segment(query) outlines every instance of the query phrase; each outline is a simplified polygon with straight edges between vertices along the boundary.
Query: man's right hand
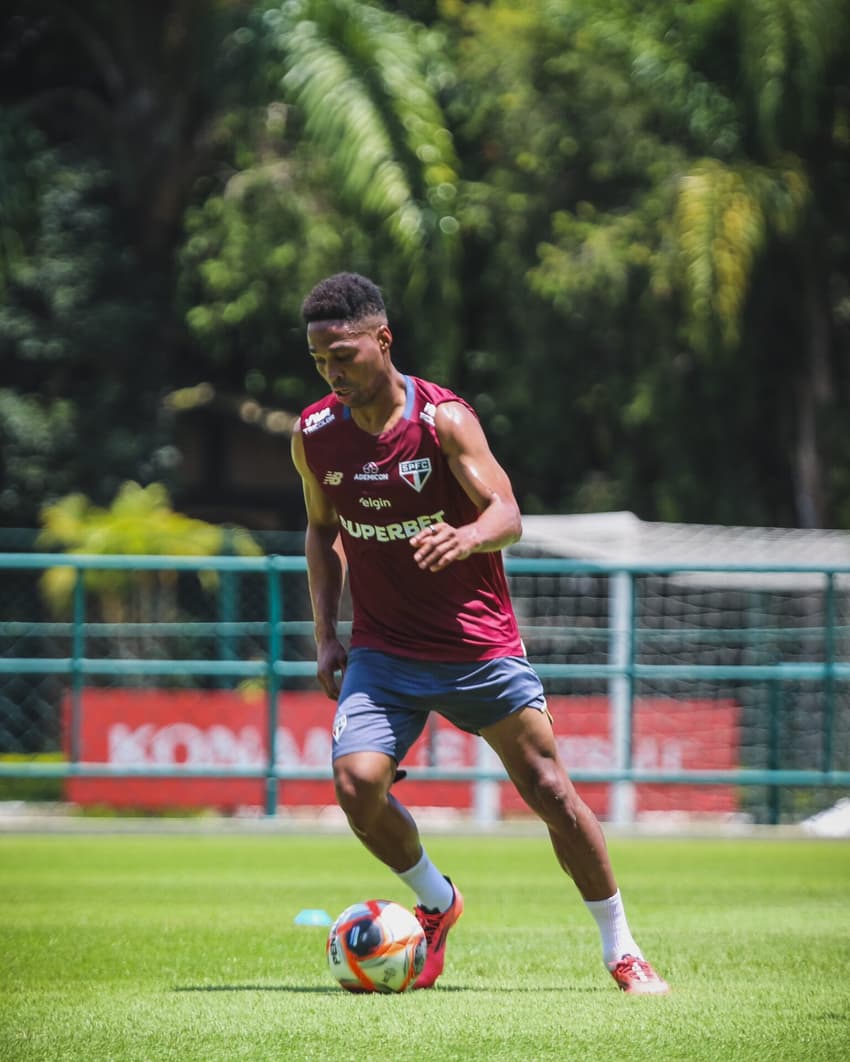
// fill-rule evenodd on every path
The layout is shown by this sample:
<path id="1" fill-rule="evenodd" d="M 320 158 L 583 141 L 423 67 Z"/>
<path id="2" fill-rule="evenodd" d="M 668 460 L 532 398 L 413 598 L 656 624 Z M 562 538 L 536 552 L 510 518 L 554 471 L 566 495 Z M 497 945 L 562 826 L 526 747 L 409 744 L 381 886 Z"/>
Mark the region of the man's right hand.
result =
<path id="1" fill-rule="evenodd" d="M 334 700 L 338 699 L 342 677 L 347 663 L 347 653 L 342 643 L 334 639 L 317 646 L 317 677 L 320 685 L 328 697 Z"/>

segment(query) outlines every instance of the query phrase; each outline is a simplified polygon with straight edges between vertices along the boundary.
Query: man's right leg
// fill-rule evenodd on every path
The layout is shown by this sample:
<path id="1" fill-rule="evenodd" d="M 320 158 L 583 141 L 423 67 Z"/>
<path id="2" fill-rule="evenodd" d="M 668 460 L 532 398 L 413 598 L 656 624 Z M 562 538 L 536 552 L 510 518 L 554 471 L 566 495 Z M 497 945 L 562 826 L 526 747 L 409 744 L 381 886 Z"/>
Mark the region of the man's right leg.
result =
<path id="1" fill-rule="evenodd" d="M 443 970 L 447 932 L 463 912 L 463 898 L 451 882 L 438 871 L 423 848 L 415 821 L 406 808 L 389 791 L 395 777 L 397 763 L 390 757 L 378 752 L 357 752 L 338 757 L 333 764 L 337 799 L 353 831 L 367 849 L 394 872 L 417 896 L 416 916 L 425 931 L 428 947 L 425 965 L 413 988 L 427 988 L 432 986 Z"/>
<path id="2" fill-rule="evenodd" d="M 396 772 L 396 762 L 385 753 L 366 751 L 339 756 L 334 763 L 334 780 L 337 800 L 346 817 L 353 832 L 373 855 L 397 873 L 408 870 L 418 863 L 422 855 L 422 847 L 417 826 L 409 811 L 389 792 Z"/>

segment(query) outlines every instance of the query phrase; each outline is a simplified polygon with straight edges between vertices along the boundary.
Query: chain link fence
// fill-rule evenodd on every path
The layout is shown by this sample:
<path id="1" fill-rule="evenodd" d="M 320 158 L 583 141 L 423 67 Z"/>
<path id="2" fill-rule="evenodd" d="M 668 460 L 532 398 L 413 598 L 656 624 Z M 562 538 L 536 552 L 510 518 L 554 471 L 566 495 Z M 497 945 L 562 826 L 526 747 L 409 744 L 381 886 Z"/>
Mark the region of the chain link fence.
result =
<path id="1" fill-rule="evenodd" d="M 544 677 L 570 770 L 579 783 L 611 785 L 610 817 L 635 817 L 634 786 L 667 794 L 644 805 L 675 812 L 684 789 L 722 787 L 731 806 L 757 821 L 795 821 L 826 806 L 850 784 L 850 569 L 648 571 L 511 555 L 507 561 L 515 605 L 530 659 Z M 52 759 L 53 778 L 97 769 L 80 744 L 80 706 L 96 693 L 119 715 L 140 694 L 202 694 L 211 717 L 202 755 L 211 755 L 231 732 L 247 760 L 231 759 L 216 774 L 265 778 L 268 808 L 273 811 L 287 779 L 327 776 L 327 720 L 301 730 L 289 719 L 315 711 L 314 647 L 302 542 L 301 537 L 262 543 L 271 555 L 259 558 L 74 558 L 8 551 L 0 559 L 0 764 L 4 778 L 30 779 Z M 432 747 L 411 771 L 424 779 L 495 783 L 500 771 L 484 758 L 440 760 L 451 741 L 431 730 Z M 239 704 L 231 697 L 253 700 L 261 715 L 234 728 Z M 305 762 L 286 750 L 312 741 L 317 754 Z M 188 767 L 216 775 L 215 764 L 195 759 Z"/>

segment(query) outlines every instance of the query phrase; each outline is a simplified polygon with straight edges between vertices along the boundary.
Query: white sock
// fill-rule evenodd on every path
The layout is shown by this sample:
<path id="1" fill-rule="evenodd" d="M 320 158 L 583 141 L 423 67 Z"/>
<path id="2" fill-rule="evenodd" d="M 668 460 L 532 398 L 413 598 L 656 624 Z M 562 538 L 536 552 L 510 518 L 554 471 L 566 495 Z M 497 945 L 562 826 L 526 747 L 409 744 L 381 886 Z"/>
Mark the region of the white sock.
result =
<path id="1" fill-rule="evenodd" d="M 587 908 L 597 923 L 601 936 L 603 959 L 606 965 L 615 964 L 627 953 L 642 959 L 642 953 L 635 942 L 628 925 L 619 889 L 611 898 L 599 901 L 584 901 Z"/>
<path id="2" fill-rule="evenodd" d="M 398 877 L 410 887 L 416 895 L 419 904 L 431 910 L 442 912 L 447 911 L 454 899 L 453 887 L 434 865 L 423 848 L 421 859 L 412 868 L 402 872 L 396 872 Z"/>

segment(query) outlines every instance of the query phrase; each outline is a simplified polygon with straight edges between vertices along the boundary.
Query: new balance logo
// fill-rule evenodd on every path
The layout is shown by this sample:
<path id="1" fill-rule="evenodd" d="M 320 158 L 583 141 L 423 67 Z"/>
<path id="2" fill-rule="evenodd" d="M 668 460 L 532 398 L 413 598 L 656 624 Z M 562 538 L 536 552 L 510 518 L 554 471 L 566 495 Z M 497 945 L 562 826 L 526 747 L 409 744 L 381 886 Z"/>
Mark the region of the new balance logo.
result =
<path id="1" fill-rule="evenodd" d="M 344 477 L 342 472 L 334 471 L 327 471 L 323 480 L 323 485 L 334 486 L 339 486 L 342 482 Z"/>

